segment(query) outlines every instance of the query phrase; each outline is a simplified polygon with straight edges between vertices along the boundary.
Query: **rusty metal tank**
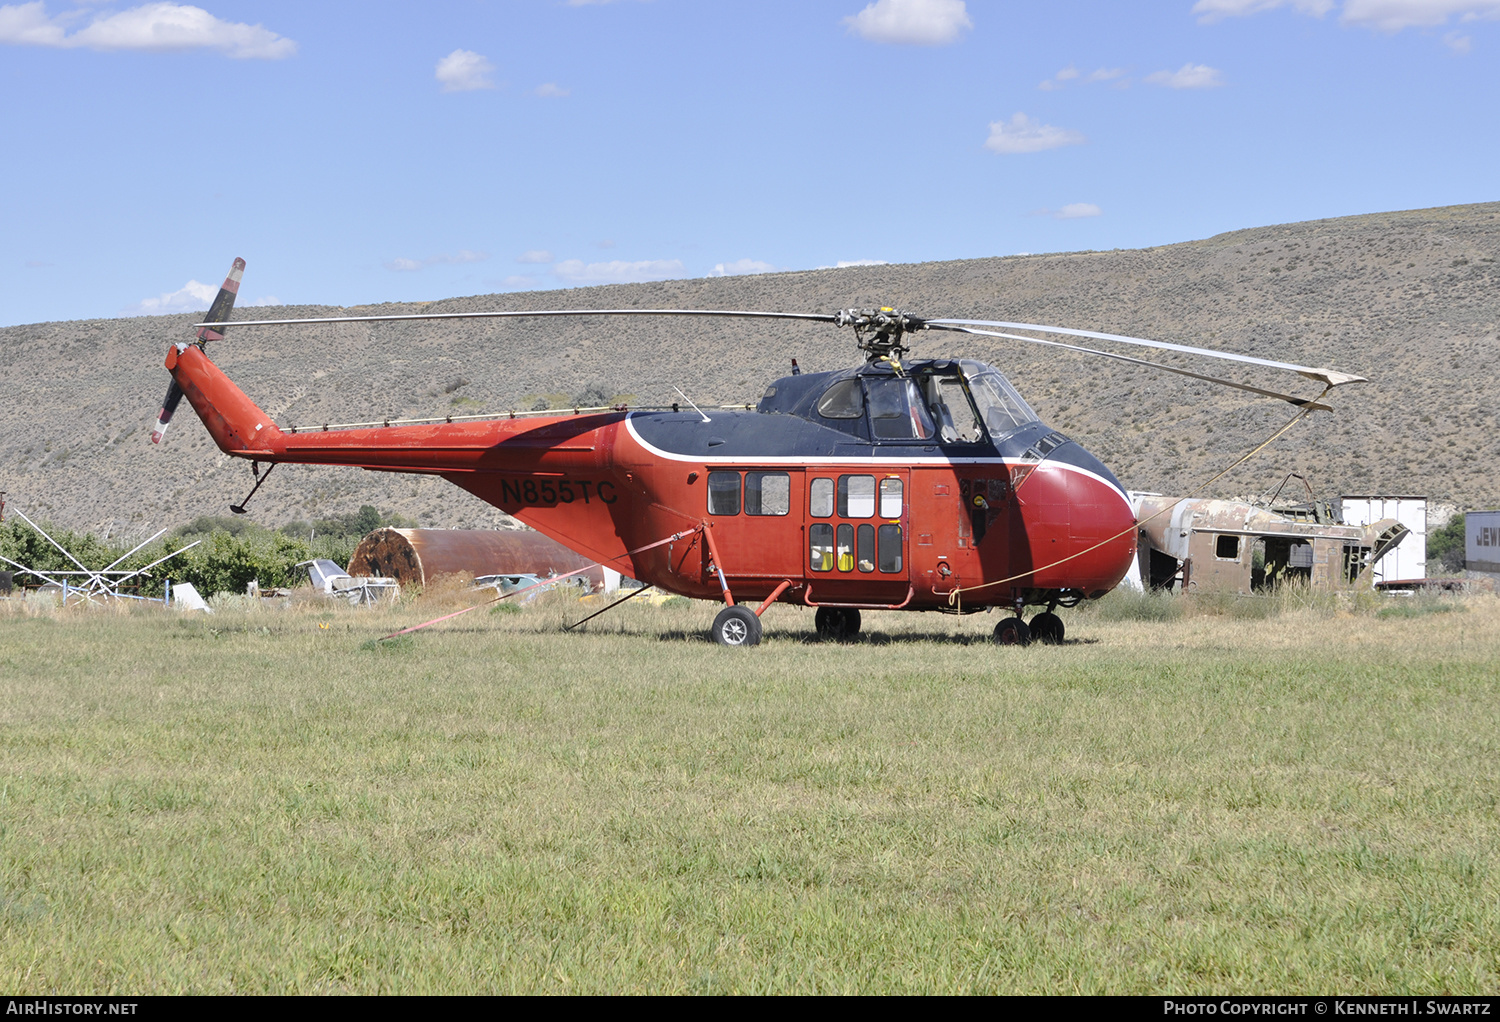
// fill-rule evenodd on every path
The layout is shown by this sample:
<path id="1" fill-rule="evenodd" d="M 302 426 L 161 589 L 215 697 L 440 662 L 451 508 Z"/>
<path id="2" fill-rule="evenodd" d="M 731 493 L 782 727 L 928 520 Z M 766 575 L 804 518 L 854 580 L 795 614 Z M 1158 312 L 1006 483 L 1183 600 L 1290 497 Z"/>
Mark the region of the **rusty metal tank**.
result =
<path id="1" fill-rule="evenodd" d="M 490 531 L 380 528 L 367 535 L 356 548 L 348 568 L 350 574 L 396 578 L 403 586 L 428 584 L 440 576 L 466 574 L 473 577 L 504 574 L 564 574 L 588 566 L 591 562 L 539 532 L 518 530 Z M 584 575 L 596 584 L 604 583 L 604 572 L 598 567 Z"/>

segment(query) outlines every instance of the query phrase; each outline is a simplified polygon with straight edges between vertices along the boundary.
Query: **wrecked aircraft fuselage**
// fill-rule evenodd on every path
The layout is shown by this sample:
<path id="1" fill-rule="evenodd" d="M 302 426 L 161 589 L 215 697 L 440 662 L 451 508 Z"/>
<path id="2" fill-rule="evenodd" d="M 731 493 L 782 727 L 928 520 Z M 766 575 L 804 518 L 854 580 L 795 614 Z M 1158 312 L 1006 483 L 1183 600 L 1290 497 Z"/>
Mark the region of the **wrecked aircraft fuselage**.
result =
<path id="1" fill-rule="evenodd" d="M 1143 587 L 1189 593 L 1227 592 L 1248 595 L 1297 579 L 1317 588 L 1347 588 L 1370 583 L 1369 567 L 1410 532 L 1394 519 L 1384 519 L 1366 526 L 1344 524 L 1316 506 L 1308 510 L 1269 508 L 1226 500 L 1177 498 L 1154 495 L 1132 495 L 1139 527 L 1138 566 Z"/>

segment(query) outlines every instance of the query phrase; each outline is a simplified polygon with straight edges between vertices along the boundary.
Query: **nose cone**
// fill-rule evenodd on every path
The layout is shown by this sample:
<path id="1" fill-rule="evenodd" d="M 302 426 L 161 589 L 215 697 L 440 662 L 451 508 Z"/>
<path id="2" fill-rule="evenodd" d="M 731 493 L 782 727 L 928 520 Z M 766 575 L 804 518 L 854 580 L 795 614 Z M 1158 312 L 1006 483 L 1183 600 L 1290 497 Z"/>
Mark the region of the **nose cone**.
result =
<path id="1" fill-rule="evenodd" d="M 1039 588 L 1080 590 L 1092 598 L 1113 589 L 1124 577 L 1137 553 L 1136 520 L 1125 493 L 1107 468 L 1075 443 L 1062 446 L 1030 474 L 1016 490 L 1035 568 L 1034 585 Z"/>

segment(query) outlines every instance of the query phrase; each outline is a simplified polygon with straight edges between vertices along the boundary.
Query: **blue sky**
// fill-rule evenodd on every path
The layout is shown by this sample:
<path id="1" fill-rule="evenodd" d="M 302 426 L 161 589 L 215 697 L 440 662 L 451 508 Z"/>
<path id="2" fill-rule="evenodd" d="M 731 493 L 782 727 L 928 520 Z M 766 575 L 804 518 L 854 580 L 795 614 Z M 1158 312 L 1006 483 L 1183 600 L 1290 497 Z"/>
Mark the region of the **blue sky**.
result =
<path id="1" fill-rule="evenodd" d="M 1133 4 L 1063 0 L 1028 4 L 949 0 L 595 0 L 430 0 L 425 4 L 204 0 L 207 6 L 48 1 L 0 4 L 0 325 L 205 308 L 233 256 L 249 261 L 240 303 L 350 304 L 881 261 L 898 262 L 1165 244 L 1263 224 L 1500 199 L 1500 0 L 1172 0 Z"/>

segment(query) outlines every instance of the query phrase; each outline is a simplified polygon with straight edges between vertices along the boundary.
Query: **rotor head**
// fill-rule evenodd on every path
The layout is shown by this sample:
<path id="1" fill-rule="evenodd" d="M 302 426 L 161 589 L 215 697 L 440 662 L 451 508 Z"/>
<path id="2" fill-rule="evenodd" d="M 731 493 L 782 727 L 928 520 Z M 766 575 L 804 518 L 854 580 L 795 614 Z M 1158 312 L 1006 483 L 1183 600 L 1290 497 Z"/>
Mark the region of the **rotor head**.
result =
<path id="1" fill-rule="evenodd" d="M 833 321 L 839 327 L 850 326 L 855 330 L 858 348 L 866 353 L 867 361 L 898 359 L 910 350 L 904 342 L 905 333 L 927 329 L 926 320 L 889 307 L 873 310 L 843 310 L 835 314 Z"/>

